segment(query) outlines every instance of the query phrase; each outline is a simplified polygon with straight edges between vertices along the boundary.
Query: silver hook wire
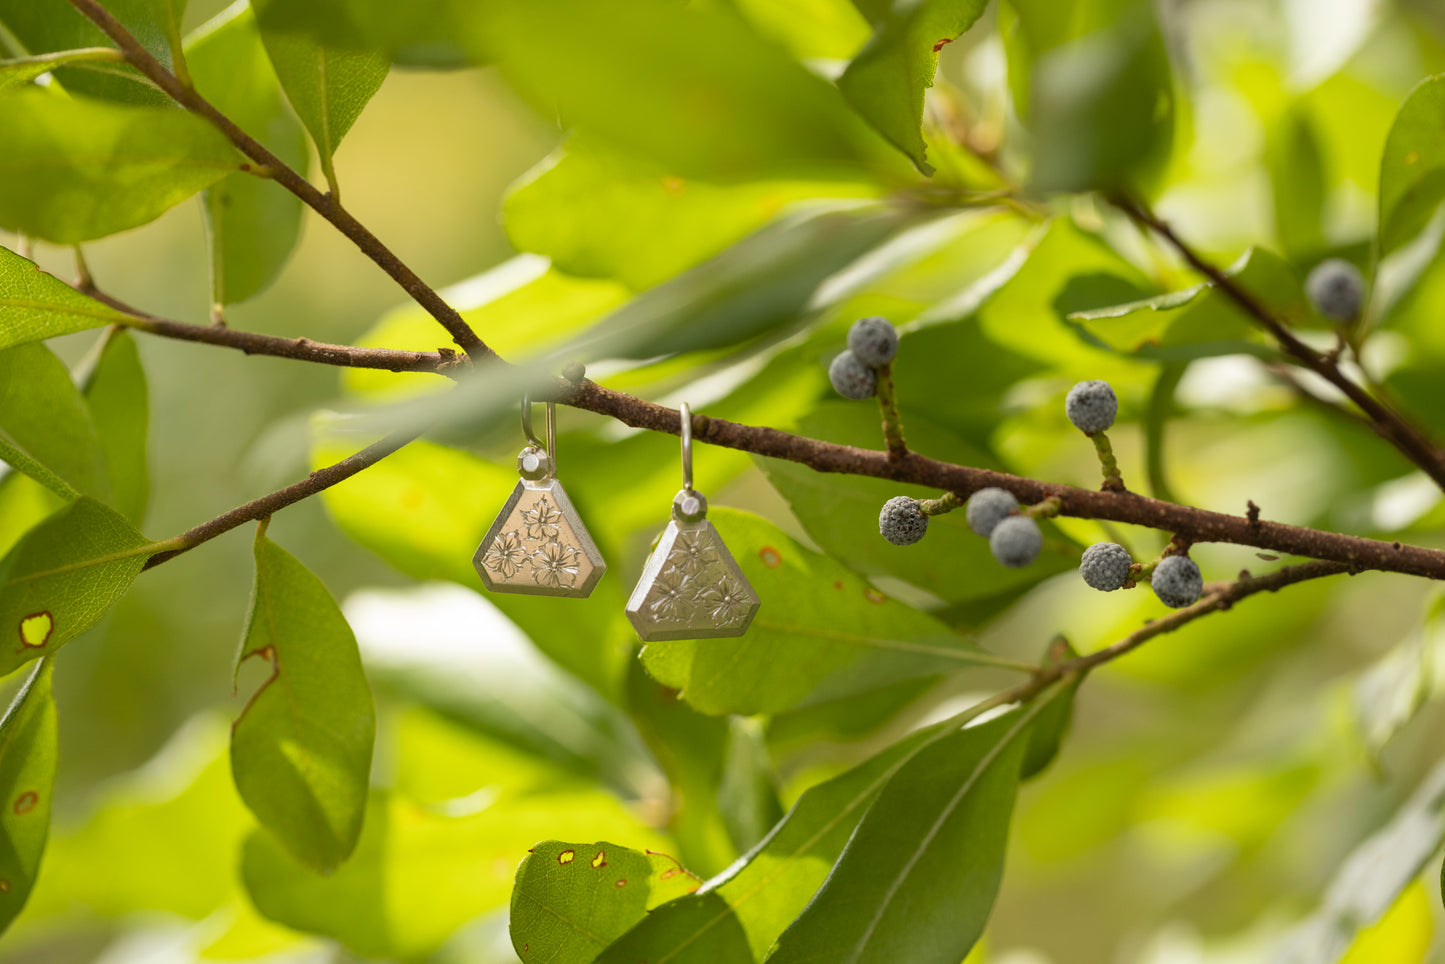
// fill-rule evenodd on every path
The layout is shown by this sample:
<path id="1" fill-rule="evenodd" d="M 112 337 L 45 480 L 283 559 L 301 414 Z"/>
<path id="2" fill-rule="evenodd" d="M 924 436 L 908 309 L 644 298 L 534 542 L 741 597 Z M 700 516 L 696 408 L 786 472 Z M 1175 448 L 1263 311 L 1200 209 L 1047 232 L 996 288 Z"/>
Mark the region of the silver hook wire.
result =
<path id="1" fill-rule="evenodd" d="M 681 419 L 681 448 L 683 489 L 689 492 L 693 491 L 692 440 L 691 411 L 688 402 L 683 402 L 680 407 Z"/>
<path id="2" fill-rule="evenodd" d="M 530 444 L 545 451 L 551 462 L 553 472 L 555 475 L 556 446 L 555 403 L 551 401 L 546 402 L 546 444 L 535 436 L 532 426 L 532 403 L 529 395 L 524 395 L 521 420 L 523 433 Z"/>

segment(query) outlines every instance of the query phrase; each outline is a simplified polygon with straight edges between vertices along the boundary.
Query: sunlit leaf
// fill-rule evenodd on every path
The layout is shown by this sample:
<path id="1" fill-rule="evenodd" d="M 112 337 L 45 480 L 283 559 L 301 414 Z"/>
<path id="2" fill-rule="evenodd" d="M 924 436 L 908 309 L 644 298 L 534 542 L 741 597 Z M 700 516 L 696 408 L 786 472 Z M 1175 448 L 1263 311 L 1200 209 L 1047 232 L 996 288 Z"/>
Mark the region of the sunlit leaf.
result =
<path id="1" fill-rule="evenodd" d="M 761 518 L 738 510 L 715 508 L 708 514 L 762 602 L 745 636 L 726 640 L 681 640 L 647 643 L 641 660 L 653 677 L 680 691 L 689 704 L 705 713 L 769 713 L 809 701 L 862 692 L 907 678 L 998 663 L 996 659 L 930 617 L 880 593 L 840 563 L 809 550 Z"/>
<path id="2" fill-rule="evenodd" d="M 639 851 L 604 841 L 578 844 L 547 840 L 532 847 L 517 869 L 512 897 L 509 929 L 514 947 L 523 962 L 546 962 L 550 964 L 590 964 L 602 950 L 656 906 L 696 890 L 701 880 L 687 873 L 676 860 L 663 854 Z"/>
<path id="3" fill-rule="evenodd" d="M 186 57 L 196 88 L 214 105 L 294 169 L 305 170 L 307 156 L 304 132 L 286 105 L 248 5 L 236 3 L 188 38 Z M 286 262 L 299 237 L 302 218 L 302 201 L 273 180 L 236 172 L 206 190 L 204 197 L 212 255 L 212 293 L 221 304 L 243 301 L 268 286 Z"/>
<path id="4" fill-rule="evenodd" d="M 73 6 L 67 3 L 34 2 L 30 0 L 0 0 L 0 24 L 28 55 L 50 54 L 84 48 L 115 47 L 108 36 Z M 97 63 L 60 68 L 55 75 L 61 85 L 74 93 L 129 103 L 157 105 L 168 104 L 169 98 L 130 66 L 116 63 Z M 153 54 L 167 66 L 171 66 L 171 47 L 164 24 L 157 16 L 157 7 L 168 4 L 171 0 L 106 0 L 105 7 Z"/>
<path id="5" fill-rule="evenodd" d="M 55 706 L 51 691 L 51 660 L 42 660 L 0 721 L 0 832 L 0 914 L 0 933 L 6 929 L 24 906 L 34 886 L 48 835 L 57 756 L 57 726 Z"/>
<path id="6" fill-rule="evenodd" d="M 156 546 L 137 532 L 122 515 L 84 495 L 31 530 L 0 561 L 0 628 L 15 645 L 0 648 L 0 674 L 7 673 L 26 662 L 51 652 L 93 625 L 127 590 Z"/>
<path id="7" fill-rule="evenodd" d="M 106 339 L 99 359 L 84 384 L 83 394 L 104 456 L 115 507 L 135 525 L 143 522 L 149 494 L 148 438 L 149 418 L 148 386 L 134 339 L 125 331 L 116 331 Z"/>
<path id="8" fill-rule="evenodd" d="M 106 454 L 87 405 L 62 362 L 43 344 L 23 344 L 0 351 L 0 459 L 67 499 L 79 492 L 108 502 L 112 492 L 106 466 Z"/>
<path id="9" fill-rule="evenodd" d="M 74 243 L 110 235 L 152 221 L 171 207 L 239 168 L 243 159 L 223 135 L 203 119 L 181 110 L 116 104 L 69 97 L 56 90 L 29 88 L 0 94 L 0 129 L 6 130 L 6 150 L 0 158 L 0 225 L 56 243 Z"/>
<path id="10" fill-rule="evenodd" d="M 26 259 L 8 249 L 0 247 L 0 349 L 101 326 L 125 318 L 119 312 L 80 293 Z"/>
<path id="11" fill-rule="evenodd" d="M 352 631 L 325 586 L 290 554 L 259 534 L 255 545 L 256 577 L 251 609 L 238 658 L 238 668 L 253 656 L 270 665 L 270 675 L 252 697 L 233 727 L 231 753 L 233 774 L 243 800 L 261 822 L 297 859 L 320 872 L 332 872 L 356 847 L 365 808 L 375 730 L 371 695 Z"/>
<path id="12" fill-rule="evenodd" d="M 1327 185 L 1320 139 L 1307 113 L 1301 106 L 1291 106 L 1270 127 L 1266 143 L 1265 161 L 1271 177 L 1276 235 L 1284 251 L 1297 259 L 1311 259 L 1325 247 L 1323 227 Z"/>
<path id="13" fill-rule="evenodd" d="M 1387 138 L 1381 168 L 1379 192 L 1378 245 L 1382 256 L 1390 253 L 1414 238 L 1431 219 L 1445 194 L 1445 76 L 1435 76 L 1424 81 L 1414 89 L 1399 110 Z"/>
<path id="14" fill-rule="evenodd" d="M 62 51 L 0 61 L 0 92 L 27 85 L 43 75 L 65 67 L 70 64 L 106 64 L 118 62 L 120 58 L 119 52 L 110 48 L 85 48 L 78 50 Z"/>
<path id="15" fill-rule="evenodd" d="M 925 157 L 926 150 L 921 131 L 925 89 L 932 86 L 940 49 L 970 28 L 984 12 L 988 0 L 924 0 L 920 2 L 900 2 L 884 5 L 886 12 L 874 24 L 874 35 L 853 60 L 837 83 L 851 104 L 893 144 L 908 155 L 923 174 L 933 173 Z"/>
<path id="16" fill-rule="evenodd" d="M 718 782 L 717 793 L 719 808 L 734 845 L 739 852 L 746 852 L 756 845 L 784 815 L 779 796 L 778 780 L 761 729 L 755 722 L 734 717 L 730 719 L 724 766 Z"/>
<path id="17" fill-rule="evenodd" d="M 1338 964 L 1423 964 L 1430 950 L 1435 929 L 1430 897 L 1427 888 L 1419 881 L 1407 887 L 1378 921 L 1361 930 Z"/>
<path id="18" fill-rule="evenodd" d="M 484 62 L 489 18 L 488 6 L 465 0 L 411 0 L 403 5 L 386 0 L 309 0 L 305 3 L 263 0 L 255 3 L 268 30 L 304 34 L 316 42 L 340 50 L 366 51 L 384 56 L 405 67 L 455 68 Z"/>

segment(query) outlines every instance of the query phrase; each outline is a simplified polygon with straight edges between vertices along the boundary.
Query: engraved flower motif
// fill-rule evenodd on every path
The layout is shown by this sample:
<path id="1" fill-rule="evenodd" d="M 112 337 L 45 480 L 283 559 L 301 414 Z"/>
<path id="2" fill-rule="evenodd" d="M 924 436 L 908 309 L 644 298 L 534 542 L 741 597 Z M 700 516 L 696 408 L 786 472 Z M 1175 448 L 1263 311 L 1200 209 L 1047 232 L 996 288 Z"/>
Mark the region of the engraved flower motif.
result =
<path id="1" fill-rule="evenodd" d="M 580 553 L 573 547 L 556 542 L 548 542 L 536 550 L 530 558 L 534 577 L 539 584 L 551 588 L 571 587 L 575 585 L 580 563 Z"/>
<path id="2" fill-rule="evenodd" d="M 650 614 L 656 619 L 663 621 L 687 623 L 693 616 L 696 601 L 694 584 L 686 574 L 675 570 L 661 572 L 654 580 L 649 607 Z"/>
<path id="3" fill-rule="evenodd" d="M 668 569 L 687 576 L 698 576 L 719 562 L 719 556 L 714 541 L 705 537 L 704 532 L 686 533 L 680 533 L 668 557 Z"/>
<path id="4" fill-rule="evenodd" d="M 491 544 L 483 556 L 483 564 L 486 568 L 504 579 L 511 579 L 527 560 L 528 555 L 522 544 L 520 531 L 501 533 Z"/>
<path id="5" fill-rule="evenodd" d="M 536 540 L 553 539 L 557 537 L 559 532 L 558 523 L 564 518 L 545 495 L 540 497 L 531 509 L 524 510 L 522 514 L 523 522 L 529 539 Z"/>
<path id="6" fill-rule="evenodd" d="M 715 584 L 702 591 L 699 600 L 704 610 L 718 625 L 724 627 L 736 624 L 745 616 L 752 603 L 751 596 L 740 582 L 731 575 L 726 575 Z"/>

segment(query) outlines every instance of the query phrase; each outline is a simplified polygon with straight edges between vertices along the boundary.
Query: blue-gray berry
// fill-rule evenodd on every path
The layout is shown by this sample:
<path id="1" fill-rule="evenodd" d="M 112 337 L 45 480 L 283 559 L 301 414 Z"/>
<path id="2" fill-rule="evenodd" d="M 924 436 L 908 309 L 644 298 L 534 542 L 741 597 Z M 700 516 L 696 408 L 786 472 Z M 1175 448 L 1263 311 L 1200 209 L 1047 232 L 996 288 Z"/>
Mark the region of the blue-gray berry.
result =
<path id="1" fill-rule="evenodd" d="M 872 396 L 876 393 L 877 383 L 877 376 L 874 369 L 864 364 L 849 350 L 845 350 L 834 358 L 828 369 L 829 378 L 836 391 L 847 399 L 861 400 Z"/>
<path id="2" fill-rule="evenodd" d="M 1068 418 L 1081 431 L 1090 436 L 1111 428 L 1117 414 L 1118 400 L 1111 386 L 1106 382 L 1099 380 L 1091 380 L 1078 383 L 1068 392 L 1065 405 Z"/>
<path id="3" fill-rule="evenodd" d="M 1321 315 L 1335 322 L 1351 322 L 1358 318 L 1364 303 L 1365 283 L 1360 271 L 1351 263 L 1342 259 L 1334 258 L 1322 262 L 1311 271 L 1306 280 L 1305 289 L 1307 297 Z"/>
<path id="4" fill-rule="evenodd" d="M 1006 517 L 994 527 L 990 537 L 990 549 L 996 560 L 1008 568 L 1023 568 L 1036 560 L 1042 548 L 1042 534 L 1035 520 L 1028 516 L 1019 515 Z"/>
<path id="5" fill-rule="evenodd" d="M 1178 609 L 1194 604 L 1201 597 L 1203 586 L 1202 575 L 1196 563 L 1186 556 L 1175 555 L 1166 557 L 1157 565 L 1151 578 L 1152 587 L 1157 597 L 1167 606 Z"/>
<path id="6" fill-rule="evenodd" d="M 878 368 L 892 361 L 898 349 L 899 339 L 897 332 L 893 325 L 883 317 L 874 316 L 861 319 L 853 324 L 848 332 L 847 343 L 849 349 L 859 361 L 873 368 Z"/>
<path id="7" fill-rule="evenodd" d="M 1125 547 L 1112 543 L 1100 543 L 1089 546 L 1083 553 L 1079 570 L 1085 582 L 1092 588 L 1101 591 L 1108 592 L 1121 589 L 1128 580 L 1132 559 Z"/>
<path id="8" fill-rule="evenodd" d="M 879 514 L 879 532 L 886 540 L 895 545 L 908 545 L 918 542 L 925 535 L 928 525 L 928 517 L 922 514 L 915 499 L 908 497 L 895 497 L 886 502 Z"/>
<path id="9" fill-rule="evenodd" d="M 975 534 L 988 538 L 999 523 L 1018 509 L 1020 504 L 1015 496 L 1009 491 L 996 487 L 988 487 L 975 492 L 969 499 L 966 506 L 965 516 L 968 526 Z"/>

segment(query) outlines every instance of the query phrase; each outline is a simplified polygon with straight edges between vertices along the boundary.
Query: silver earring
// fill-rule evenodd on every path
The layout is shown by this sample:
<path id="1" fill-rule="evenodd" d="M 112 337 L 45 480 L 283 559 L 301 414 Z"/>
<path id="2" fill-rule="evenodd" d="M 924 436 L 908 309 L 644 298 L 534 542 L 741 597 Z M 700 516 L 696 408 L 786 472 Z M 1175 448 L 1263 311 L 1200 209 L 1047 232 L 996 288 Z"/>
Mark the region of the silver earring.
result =
<path id="1" fill-rule="evenodd" d="M 556 475 L 555 403 L 546 402 L 546 445 L 536 438 L 531 427 L 531 399 L 523 398 L 522 429 L 528 442 L 517 458 L 519 481 L 474 555 L 474 566 L 489 591 L 572 597 L 588 597 L 607 567 Z"/>
<path id="2" fill-rule="evenodd" d="M 693 489 L 691 415 L 688 404 L 681 404 L 681 435 L 683 488 L 673 499 L 672 516 L 627 603 L 626 612 L 642 641 L 657 641 L 741 636 L 747 630 L 761 602 L 712 524 L 706 520 L 707 500 Z"/>

